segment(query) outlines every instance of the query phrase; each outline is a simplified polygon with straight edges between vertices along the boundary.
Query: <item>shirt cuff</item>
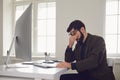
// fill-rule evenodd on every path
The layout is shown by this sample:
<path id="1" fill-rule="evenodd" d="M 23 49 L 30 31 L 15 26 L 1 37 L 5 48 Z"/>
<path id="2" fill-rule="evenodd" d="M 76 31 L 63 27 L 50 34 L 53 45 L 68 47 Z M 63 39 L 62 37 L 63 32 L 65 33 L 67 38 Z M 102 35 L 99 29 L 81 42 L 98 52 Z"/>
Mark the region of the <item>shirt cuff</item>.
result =
<path id="1" fill-rule="evenodd" d="M 71 69 L 74 70 L 76 69 L 76 63 L 71 63 Z"/>

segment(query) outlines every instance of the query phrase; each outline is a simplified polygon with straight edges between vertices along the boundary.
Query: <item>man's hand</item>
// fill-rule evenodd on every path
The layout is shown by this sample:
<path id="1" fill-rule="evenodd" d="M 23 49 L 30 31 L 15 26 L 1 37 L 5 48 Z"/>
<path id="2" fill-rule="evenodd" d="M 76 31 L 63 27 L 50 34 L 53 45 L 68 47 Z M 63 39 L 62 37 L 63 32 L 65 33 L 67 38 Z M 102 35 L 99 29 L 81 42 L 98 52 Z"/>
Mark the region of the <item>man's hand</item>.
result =
<path id="1" fill-rule="evenodd" d="M 66 62 L 62 62 L 60 63 L 55 67 L 60 68 L 71 68 L 71 63 Z"/>
<path id="2" fill-rule="evenodd" d="M 76 36 L 71 36 L 69 39 L 69 48 L 73 48 L 72 47 L 76 39 Z"/>

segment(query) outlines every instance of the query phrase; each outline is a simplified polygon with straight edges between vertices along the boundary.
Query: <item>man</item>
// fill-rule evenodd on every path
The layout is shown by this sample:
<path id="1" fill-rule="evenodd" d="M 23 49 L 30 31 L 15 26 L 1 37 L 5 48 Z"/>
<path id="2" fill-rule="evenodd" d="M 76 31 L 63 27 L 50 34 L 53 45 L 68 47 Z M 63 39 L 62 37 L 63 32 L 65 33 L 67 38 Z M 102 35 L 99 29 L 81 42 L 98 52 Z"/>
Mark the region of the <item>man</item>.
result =
<path id="1" fill-rule="evenodd" d="M 105 43 L 102 37 L 94 35 L 92 35 L 86 32 L 86 29 L 84 24 L 79 20 L 74 20 L 69 26 L 67 30 L 67 33 L 68 31 L 70 35 L 69 42 L 69 43 L 66 49 L 65 56 L 65 62 L 62 62 L 56 66 L 59 68 L 68 68 L 73 70 L 77 70 L 78 73 L 70 74 L 65 74 L 61 75 L 60 80 L 115 80 L 112 70 L 108 67 L 106 56 L 106 52 Z M 73 46 L 75 43 L 76 40 L 77 42 L 74 49 L 73 51 Z"/>

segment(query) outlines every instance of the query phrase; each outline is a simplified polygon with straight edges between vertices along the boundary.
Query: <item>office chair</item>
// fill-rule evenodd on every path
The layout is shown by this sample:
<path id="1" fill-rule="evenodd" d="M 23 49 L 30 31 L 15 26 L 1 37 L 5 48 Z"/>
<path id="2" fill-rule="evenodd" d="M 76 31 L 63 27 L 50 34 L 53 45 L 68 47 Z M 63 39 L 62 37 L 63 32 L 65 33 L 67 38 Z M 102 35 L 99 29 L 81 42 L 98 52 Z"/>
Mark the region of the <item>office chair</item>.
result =
<path id="1" fill-rule="evenodd" d="M 113 71 L 114 59 L 112 58 L 107 58 L 108 67 L 112 70 L 110 71 Z"/>

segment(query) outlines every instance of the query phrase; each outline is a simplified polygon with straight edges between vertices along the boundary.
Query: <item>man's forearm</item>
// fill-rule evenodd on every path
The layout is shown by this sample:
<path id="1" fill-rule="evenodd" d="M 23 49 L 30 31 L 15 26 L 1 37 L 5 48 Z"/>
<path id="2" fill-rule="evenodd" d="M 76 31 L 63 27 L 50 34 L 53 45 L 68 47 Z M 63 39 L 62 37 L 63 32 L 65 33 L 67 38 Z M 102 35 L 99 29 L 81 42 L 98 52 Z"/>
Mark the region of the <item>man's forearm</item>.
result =
<path id="1" fill-rule="evenodd" d="M 74 61 L 74 51 L 73 53 L 72 48 L 69 48 L 69 45 L 66 49 L 65 56 L 65 60 L 66 62 L 70 62 Z"/>

